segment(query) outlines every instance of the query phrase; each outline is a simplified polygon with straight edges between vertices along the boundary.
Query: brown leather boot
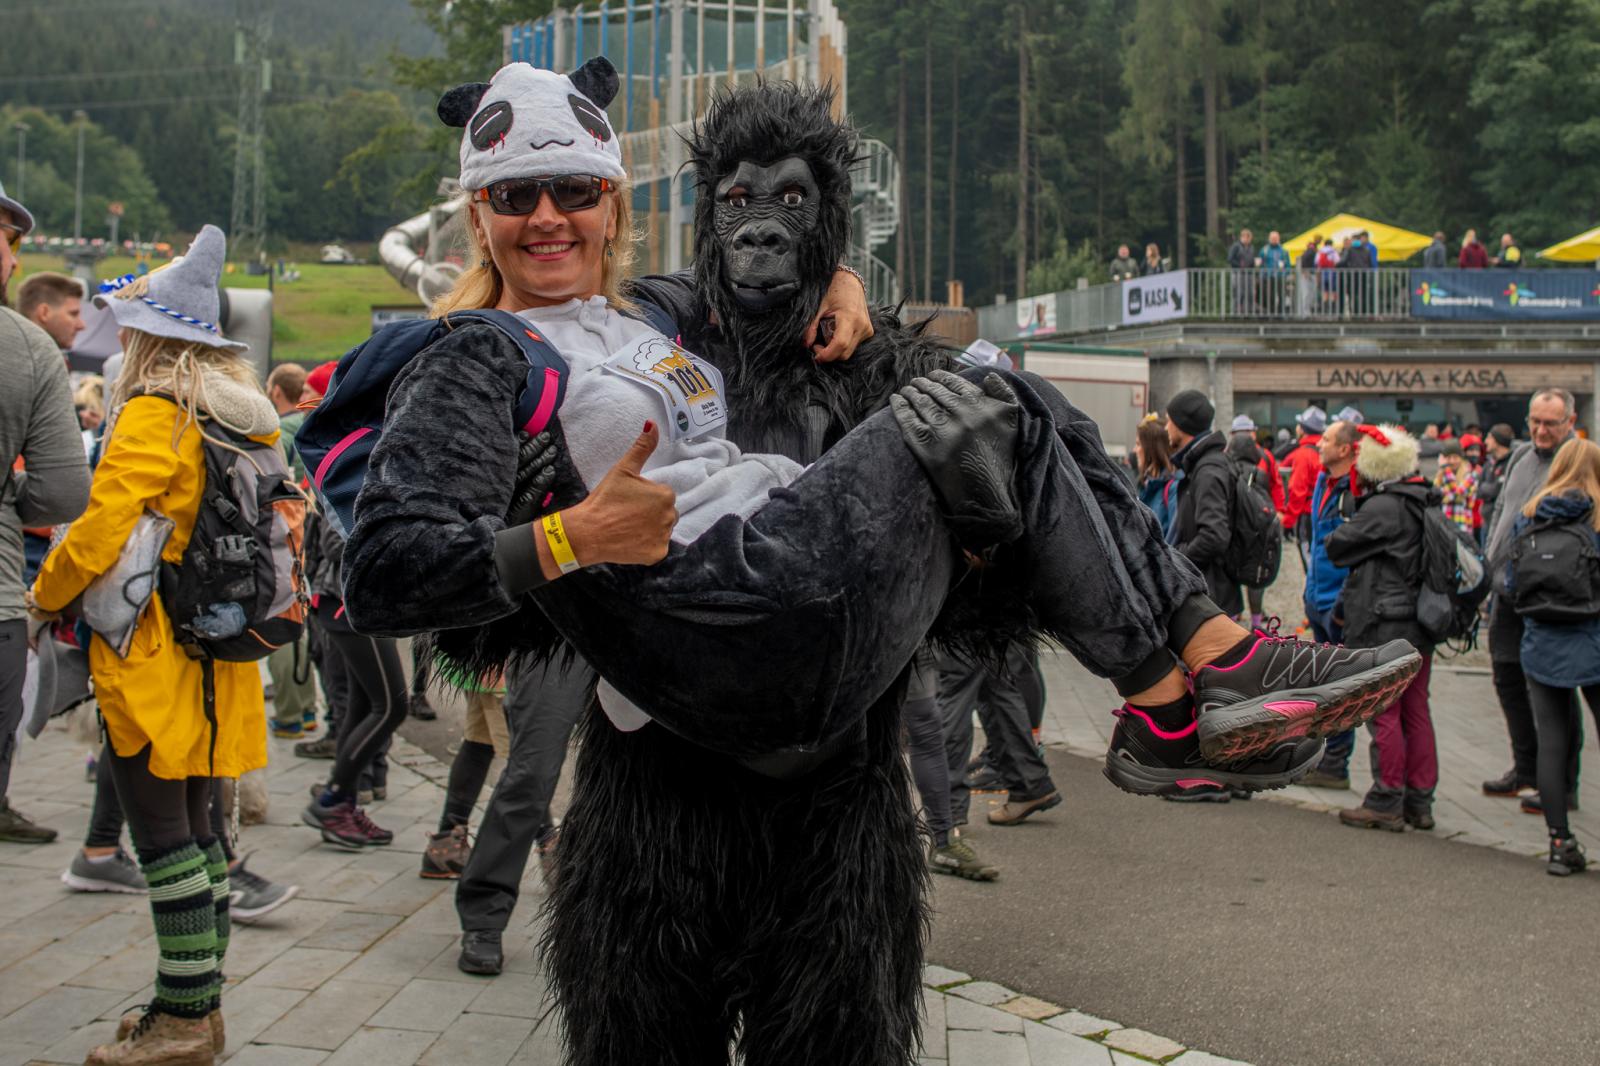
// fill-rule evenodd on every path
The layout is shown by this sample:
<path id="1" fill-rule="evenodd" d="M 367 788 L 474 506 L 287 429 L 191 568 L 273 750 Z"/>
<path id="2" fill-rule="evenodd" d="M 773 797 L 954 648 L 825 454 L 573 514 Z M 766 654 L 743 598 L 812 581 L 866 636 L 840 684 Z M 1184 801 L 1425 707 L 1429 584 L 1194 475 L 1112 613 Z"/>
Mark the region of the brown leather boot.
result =
<path id="1" fill-rule="evenodd" d="M 1363 805 L 1352 809 L 1344 809 L 1339 812 L 1339 819 L 1343 824 L 1354 827 L 1383 829 L 1394 832 L 1403 832 L 1406 828 L 1406 821 L 1400 812 L 1385 812 L 1374 810 Z"/>
<path id="2" fill-rule="evenodd" d="M 224 1050 L 226 1042 L 225 1025 L 221 1009 L 217 1008 L 208 1014 L 206 1019 L 210 1026 L 213 1052 L 220 1055 Z M 133 1029 L 144 1015 L 144 1009 L 135 1009 L 125 1013 L 120 1019 L 116 1033 L 116 1040 L 123 1040 Z"/>
<path id="3" fill-rule="evenodd" d="M 211 1023 L 206 1018 L 183 1018 L 160 1012 L 150 1011 L 143 1014 L 128 1031 L 114 1042 L 94 1048 L 85 1059 L 85 1066 L 214 1066 L 215 1054 L 213 1047 L 214 1035 Z"/>
<path id="4" fill-rule="evenodd" d="M 1007 802 L 1000 807 L 988 812 L 987 819 L 990 824 L 998 826 L 1010 826 L 1017 825 L 1036 812 L 1050 809 L 1060 804 L 1062 799 L 1058 790 L 1053 790 L 1046 794 L 1032 799 L 1008 798 Z"/>

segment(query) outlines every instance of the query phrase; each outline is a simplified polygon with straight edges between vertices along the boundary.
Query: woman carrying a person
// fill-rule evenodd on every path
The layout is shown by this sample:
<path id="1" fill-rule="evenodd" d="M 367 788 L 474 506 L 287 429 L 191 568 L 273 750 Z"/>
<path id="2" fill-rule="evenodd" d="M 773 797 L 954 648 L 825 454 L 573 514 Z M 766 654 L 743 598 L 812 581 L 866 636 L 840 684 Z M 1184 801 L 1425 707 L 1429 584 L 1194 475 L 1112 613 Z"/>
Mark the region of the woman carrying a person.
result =
<path id="1" fill-rule="evenodd" d="M 90 1051 L 89 1066 L 155 1062 L 207 1066 L 223 1046 L 221 965 L 228 945 L 230 888 L 223 842 L 214 834 L 210 812 L 215 777 L 238 777 L 267 763 L 263 688 L 255 662 L 212 662 L 207 666 L 185 653 L 158 590 L 140 616 L 125 656 L 96 633 L 89 652 L 98 703 L 108 736 L 111 770 L 149 892 L 158 950 L 154 995 L 142 1014 L 125 1018 L 116 1041 Z M 30 593 L 36 615 L 60 612 L 117 562 L 121 548 L 147 509 L 172 519 L 173 528 L 160 557 L 166 563 L 181 563 L 201 506 L 206 467 L 201 437 L 214 424 L 267 444 L 277 439 L 278 417 L 242 354 L 246 346 L 220 335 L 218 285 L 224 261 L 224 234 L 208 224 L 181 259 L 97 300 L 120 324 L 125 358 L 110 401 L 111 424 L 93 480 L 88 507 L 45 561 Z"/>

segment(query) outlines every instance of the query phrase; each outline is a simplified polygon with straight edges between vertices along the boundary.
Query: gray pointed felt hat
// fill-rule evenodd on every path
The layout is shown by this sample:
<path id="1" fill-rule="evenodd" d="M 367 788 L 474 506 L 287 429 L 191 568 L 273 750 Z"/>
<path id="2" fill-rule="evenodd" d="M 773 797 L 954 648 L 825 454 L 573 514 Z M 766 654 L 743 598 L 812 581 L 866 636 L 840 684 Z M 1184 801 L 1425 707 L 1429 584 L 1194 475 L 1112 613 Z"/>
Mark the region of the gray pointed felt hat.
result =
<path id="1" fill-rule="evenodd" d="M 94 305 L 111 311 L 119 327 L 135 329 L 154 336 L 167 337 L 234 351 L 246 351 L 249 345 L 226 339 L 219 328 L 220 300 L 218 287 L 225 260 L 226 237 L 215 225 L 206 224 L 200 231 L 185 254 L 171 264 L 150 274 L 147 295 L 131 299 L 118 298 L 113 291 L 94 296 Z"/>

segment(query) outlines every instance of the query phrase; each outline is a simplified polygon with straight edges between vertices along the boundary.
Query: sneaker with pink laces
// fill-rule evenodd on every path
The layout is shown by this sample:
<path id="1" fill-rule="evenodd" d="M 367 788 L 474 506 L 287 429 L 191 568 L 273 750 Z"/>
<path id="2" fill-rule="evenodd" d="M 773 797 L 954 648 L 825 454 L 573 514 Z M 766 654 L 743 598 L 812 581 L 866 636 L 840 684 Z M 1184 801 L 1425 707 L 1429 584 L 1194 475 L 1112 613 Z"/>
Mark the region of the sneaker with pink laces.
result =
<path id="1" fill-rule="evenodd" d="M 1226 765 L 1262 755 L 1288 740 L 1325 738 L 1365 723 L 1394 701 L 1419 671 L 1422 661 L 1414 646 L 1403 640 L 1394 640 L 1376 648 L 1355 649 L 1276 636 L 1257 630 L 1255 642 L 1239 661 L 1226 666 L 1206 665 L 1195 672 L 1193 682 L 1200 752 L 1213 765 Z"/>

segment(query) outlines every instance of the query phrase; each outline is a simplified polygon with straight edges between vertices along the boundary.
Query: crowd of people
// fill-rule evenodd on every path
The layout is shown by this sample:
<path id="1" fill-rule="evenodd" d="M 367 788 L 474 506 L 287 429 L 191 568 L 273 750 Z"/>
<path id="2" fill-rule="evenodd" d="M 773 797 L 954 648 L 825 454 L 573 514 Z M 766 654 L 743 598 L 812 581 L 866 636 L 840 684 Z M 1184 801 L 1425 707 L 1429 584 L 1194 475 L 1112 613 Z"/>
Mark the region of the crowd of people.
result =
<path id="1" fill-rule="evenodd" d="M 1264 244 L 1258 244 L 1251 229 L 1245 228 L 1229 241 L 1225 256 L 1228 288 L 1218 306 L 1230 306 L 1235 314 L 1276 316 L 1292 314 L 1301 317 L 1396 313 L 1409 304 L 1410 290 L 1404 283 L 1384 288 L 1372 272 L 1380 265 L 1380 249 L 1369 230 L 1351 231 L 1336 236 L 1313 233 L 1299 250 L 1284 245 L 1280 232 L 1271 230 Z M 1424 269 L 1522 268 L 1526 265 L 1522 250 L 1510 232 L 1502 233 L 1497 254 L 1491 256 L 1474 229 L 1468 229 L 1452 256 L 1445 232 L 1437 231 L 1421 256 Z M 1127 244 L 1120 245 L 1108 268 L 1113 283 L 1171 270 L 1171 261 L 1161 256 L 1157 244 L 1147 244 L 1144 258 L 1134 259 Z"/>
<path id="2" fill-rule="evenodd" d="M 1549 873 L 1563 875 L 1585 868 L 1584 851 L 1572 836 L 1566 811 L 1576 803 L 1579 691 L 1600 720 L 1600 563 L 1596 559 L 1600 448 L 1577 434 L 1575 397 L 1561 388 L 1546 388 L 1531 397 L 1524 440 L 1509 426 L 1427 424 L 1415 435 L 1402 425 L 1370 425 L 1353 405 L 1330 417 L 1313 404 L 1275 442 L 1246 415 L 1237 416 L 1225 435 L 1212 425 L 1213 409 L 1200 393 L 1182 392 L 1168 405 L 1165 422 L 1151 414 L 1138 429 L 1133 456 L 1139 492 L 1177 546 L 1206 572 L 1213 600 L 1262 627 L 1261 588 L 1241 587 L 1222 562 L 1234 533 L 1241 478 L 1258 478 L 1277 511 L 1285 539 L 1294 543 L 1304 566 L 1303 604 L 1306 622 L 1316 639 L 1362 647 L 1400 637 L 1423 651 L 1425 665 L 1395 702 L 1370 722 L 1374 784 L 1359 805 L 1340 813 L 1346 825 L 1394 830 L 1434 828 L 1432 805 L 1440 773 L 1428 699 L 1430 669 L 1438 640 L 1417 621 L 1424 580 L 1424 512 L 1434 508 L 1480 552 L 1493 589 L 1482 609 L 1496 693 L 1505 717 L 1513 756 L 1512 769 L 1481 786 L 1486 795 L 1516 799 L 1525 813 L 1544 816 L 1550 835 Z M 1329 738 L 1322 759 L 1300 784 L 1348 791 L 1355 734 L 1350 730 Z M 1554 592 L 1538 585 L 1539 555 L 1568 585 Z M 1225 791 L 1199 785 L 1181 799 L 1226 800 Z M 1203 539 L 1183 516 L 1205 513 Z M 1535 537 L 1558 548 L 1534 554 Z"/>
<path id="3" fill-rule="evenodd" d="M 763 84 L 719 98 L 694 149 L 704 186 L 696 241 L 728 241 L 725 255 L 699 255 L 693 277 L 626 279 L 634 251 L 621 151 L 604 115 L 618 77 L 602 58 L 567 76 L 514 63 L 485 83 L 446 92 L 438 115 L 459 129 L 472 260 L 383 394 L 382 419 L 310 454 L 362 362 L 275 368 L 263 384 L 219 319 L 225 238 L 209 225 L 171 265 L 104 283 L 93 302 L 116 319 L 122 350 L 74 399 L 64 359 L 86 293 L 65 279 L 40 282 L 28 315 L 0 307 L 0 798 L 13 760 L 27 648 L 63 645 L 86 657 L 101 727 L 90 831 L 63 879 L 76 890 L 146 893 L 155 933 L 155 994 L 86 1059 L 93 1066 L 211 1062 L 225 1047 L 223 972 L 233 921 L 260 918 L 296 897 L 237 855 L 238 781 L 266 766 L 272 735 L 329 764 L 300 817 L 327 845 L 359 853 L 394 841 L 368 811 L 386 797 L 387 746 L 433 675 L 465 694 L 466 729 L 418 876 L 456 879 L 462 971 L 493 975 L 526 861 L 537 851 L 550 891 L 544 958 L 571 1062 L 725 1060 L 732 1040 L 748 1062 L 906 1061 L 917 1042 L 927 872 L 992 882 L 1001 872 L 961 836 L 976 789 L 1006 792 L 986 822 L 1009 828 L 1063 802 L 1036 739 L 1045 697 L 1032 642 L 1052 637 L 1121 695 L 1104 771 L 1119 789 L 1179 801 L 1222 801 L 1293 783 L 1326 759 L 1323 740 L 1373 720 L 1379 774 L 1351 824 L 1429 828 L 1436 776 L 1426 698 L 1431 642 L 1413 619 L 1383 609 L 1412 586 L 1423 538 L 1415 510 L 1442 495 L 1415 472 L 1420 446 L 1403 429 L 1307 410 L 1286 480 L 1247 419 L 1220 433 L 1206 396 L 1184 391 L 1140 431 L 1137 498 L 1085 415 L 1039 377 L 998 367 L 961 367 L 919 332 L 869 313 L 860 281 L 826 248 L 775 280 L 771 248 L 846 231 L 855 134 L 833 118 L 831 92 Z M 1571 444 L 1572 397 L 1547 390 L 1529 412 L 1539 463 L 1508 458 L 1488 542 L 1542 534 L 1600 482 Z M 1548 820 L 1566 809 L 1568 779 L 1548 766 L 1575 751 L 1543 736 L 1566 709 L 1561 692 L 1599 681 L 1565 668 L 1582 632 L 1544 612 L 1522 632 L 1536 782 Z M 1261 605 L 1285 528 L 1342 573 L 1318 642 L 1278 636 Z M 830 409 L 816 368 L 849 356 L 857 384 L 883 369 L 872 404 Z M 817 141 L 768 169 L 722 151 L 784 125 Z M 0 297 L 33 218 L 0 189 Z M 326 475 L 370 433 L 350 514 L 341 516 Z M 574 732 L 580 740 L 571 804 L 558 831 L 550 801 Z M 40 843 L 55 835 L 0 804 L 0 840 Z M 474 845 L 468 823 L 496 755 L 507 761 Z M 1582 848 L 1552 819 L 1552 868 L 1581 869 Z M 535 376 L 521 336 L 559 348 L 563 366 Z M 756 341 L 799 357 L 791 377 L 753 357 Z M 765 314 L 786 293 L 810 293 L 792 319 Z M 1544 585 L 1512 565 L 1518 605 Z M 406 683 L 401 637 L 414 636 L 413 688 Z M 931 649 L 1003 650 L 1004 663 Z M 503 137 L 515 114 L 539 144 Z M 90 603 L 108 587 L 118 602 L 109 615 Z M 271 720 L 257 659 L 273 676 Z M 22 530 L 41 532 L 31 563 Z"/>

